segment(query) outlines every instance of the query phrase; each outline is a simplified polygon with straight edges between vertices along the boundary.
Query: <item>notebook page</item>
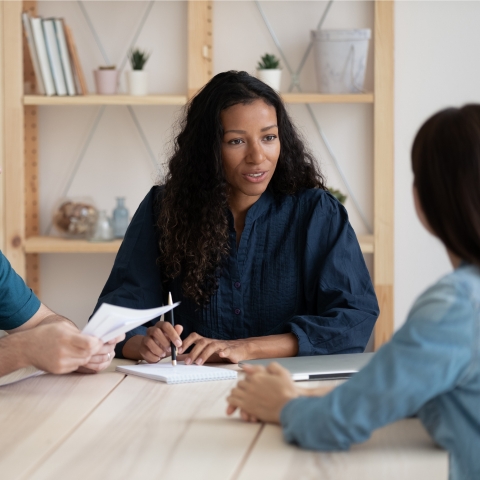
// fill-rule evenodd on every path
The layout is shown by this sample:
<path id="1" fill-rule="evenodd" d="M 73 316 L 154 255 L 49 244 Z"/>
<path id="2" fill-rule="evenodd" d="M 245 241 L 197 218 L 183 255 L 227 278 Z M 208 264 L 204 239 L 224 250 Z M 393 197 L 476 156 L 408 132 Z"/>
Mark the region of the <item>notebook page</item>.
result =
<path id="1" fill-rule="evenodd" d="M 214 367 L 190 365 L 185 365 L 181 363 L 176 366 L 166 363 L 159 363 L 157 364 L 145 364 L 126 366 L 118 366 L 115 370 L 128 374 L 140 376 L 151 379 L 165 382 L 169 384 L 180 383 L 208 381 L 219 380 L 229 380 L 237 378 L 237 372 L 232 370 Z"/>

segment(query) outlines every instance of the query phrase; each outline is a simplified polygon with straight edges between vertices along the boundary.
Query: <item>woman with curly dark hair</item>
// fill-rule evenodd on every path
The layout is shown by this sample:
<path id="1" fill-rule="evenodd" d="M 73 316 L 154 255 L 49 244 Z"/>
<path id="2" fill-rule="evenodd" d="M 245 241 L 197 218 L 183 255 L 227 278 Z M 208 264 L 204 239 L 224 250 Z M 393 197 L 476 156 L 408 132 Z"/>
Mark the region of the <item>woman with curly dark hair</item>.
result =
<path id="1" fill-rule="evenodd" d="M 117 349 L 118 356 L 155 362 L 170 354 L 170 342 L 175 343 L 187 364 L 218 360 L 237 362 L 244 359 L 356 352 L 364 351 L 378 314 L 378 305 L 364 260 L 345 210 L 326 190 L 323 177 L 296 130 L 278 94 L 264 83 L 244 72 L 229 71 L 216 75 L 190 102 L 171 156 L 164 186 L 153 187 L 136 212 L 117 256 L 114 267 L 98 301 L 97 308 L 104 302 L 134 308 L 151 308 L 164 303 L 168 290 L 181 303 L 175 310 L 176 328 L 165 322 L 151 322 L 130 332 Z"/>

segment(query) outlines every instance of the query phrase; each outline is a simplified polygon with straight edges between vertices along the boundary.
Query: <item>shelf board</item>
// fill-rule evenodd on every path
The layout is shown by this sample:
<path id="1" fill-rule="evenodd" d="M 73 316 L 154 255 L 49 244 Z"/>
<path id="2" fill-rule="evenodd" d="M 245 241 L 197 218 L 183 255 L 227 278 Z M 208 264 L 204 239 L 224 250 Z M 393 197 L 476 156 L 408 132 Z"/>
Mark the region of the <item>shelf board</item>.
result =
<path id="1" fill-rule="evenodd" d="M 362 253 L 374 253 L 374 236 L 372 235 L 358 235 L 357 237 Z"/>
<path id="2" fill-rule="evenodd" d="M 90 242 L 86 240 L 59 238 L 61 237 L 41 236 L 33 236 L 35 237 L 30 237 L 25 240 L 25 252 L 28 253 L 116 253 L 121 245 L 122 240 L 115 240 L 107 242 Z"/>
<path id="3" fill-rule="evenodd" d="M 374 93 L 352 94 L 329 94 L 307 93 L 280 93 L 285 103 L 295 104 L 316 103 L 374 103 Z"/>
<path id="4" fill-rule="evenodd" d="M 88 95 L 66 96 L 25 95 L 23 98 L 24 105 L 46 105 L 57 106 L 80 105 L 171 105 L 184 105 L 187 101 L 187 95 L 150 95 L 142 96 L 120 95 Z"/>
<path id="5" fill-rule="evenodd" d="M 39 106 L 46 105 L 54 106 L 83 105 L 183 105 L 187 102 L 187 95 L 150 95 L 142 96 L 120 95 L 90 95 L 64 96 L 24 95 L 24 105 L 35 105 Z M 374 93 L 356 94 L 328 94 L 306 93 L 283 93 L 281 95 L 285 103 L 293 104 L 316 103 L 374 103 Z"/>
<path id="6" fill-rule="evenodd" d="M 25 252 L 28 253 L 116 253 L 121 245 L 122 240 L 116 240 L 109 242 L 91 242 L 84 240 L 69 239 L 57 237 L 41 236 L 28 237 L 25 241 Z M 373 235 L 359 235 L 358 240 L 363 253 L 374 253 L 374 240 Z"/>

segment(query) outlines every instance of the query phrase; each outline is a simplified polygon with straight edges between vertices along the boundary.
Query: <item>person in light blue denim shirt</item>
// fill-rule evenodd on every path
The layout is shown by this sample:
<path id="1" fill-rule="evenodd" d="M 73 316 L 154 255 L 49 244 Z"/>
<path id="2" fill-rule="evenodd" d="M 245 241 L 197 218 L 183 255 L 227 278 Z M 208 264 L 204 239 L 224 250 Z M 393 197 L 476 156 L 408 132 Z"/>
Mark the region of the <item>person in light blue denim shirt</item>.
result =
<path id="1" fill-rule="evenodd" d="M 431 117 L 418 132 L 412 151 L 412 163 L 414 174 L 414 196 L 417 213 L 424 226 L 444 243 L 454 269 L 419 297 L 412 308 L 405 323 L 387 344 L 380 349 L 366 367 L 344 384 L 327 394 L 325 389 L 307 390 L 295 386 L 286 370 L 275 363 L 266 368 L 246 366 L 247 376 L 231 393 L 227 413 L 232 414 L 238 407 L 244 420 L 281 423 L 286 441 L 305 448 L 328 451 L 348 449 L 352 444 L 367 440 L 375 429 L 405 417 L 417 415 L 435 441 L 450 453 L 450 480 L 480 479 L 480 191 L 480 105 L 468 105 L 460 109 L 447 109 Z"/>

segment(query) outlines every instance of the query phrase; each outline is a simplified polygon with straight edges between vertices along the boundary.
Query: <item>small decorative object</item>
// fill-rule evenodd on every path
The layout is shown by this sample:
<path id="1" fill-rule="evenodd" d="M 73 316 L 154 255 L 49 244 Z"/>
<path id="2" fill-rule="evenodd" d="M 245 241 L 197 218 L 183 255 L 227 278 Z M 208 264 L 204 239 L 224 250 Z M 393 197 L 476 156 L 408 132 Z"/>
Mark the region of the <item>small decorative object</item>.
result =
<path id="1" fill-rule="evenodd" d="M 115 94 L 117 90 L 118 78 L 118 72 L 114 64 L 110 66 L 100 66 L 99 69 L 94 71 L 94 75 L 97 94 L 110 95 Z"/>
<path id="2" fill-rule="evenodd" d="M 275 55 L 271 54 L 265 54 L 258 63 L 257 68 L 257 78 L 265 83 L 278 92 L 280 90 L 281 76 L 282 71 L 280 65 L 280 61 Z"/>
<path id="3" fill-rule="evenodd" d="M 137 48 L 138 49 L 131 49 L 128 55 L 132 69 L 131 71 L 127 71 L 127 84 L 130 95 L 146 95 L 148 91 L 148 73 L 142 69 L 149 58 L 150 54 Z"/>
<path id="4" fill-rule="evenodd" d="M 342 205 L 344 204 L 347 198 L 347 196 L 340 191 L 340 190 L 332 188 L 329 187 L 328 190 Z"/>
<path id="5" fill-rule="evenodd" d="M 129 214 L 128 210 L 125 206 L 125 197 L 117 197 L 117 205 L 113 212 L 113 230 L 115 238 L 124 238 L 128 225 L 129 221 Z"/>
<path id="6" fill-rule="evenodd" d="M 53 223 L 58 230 L 67 236 L 74 238 L 86 238 L 91 234 L 95 227 L 98 215 L 98 213 L 92 201 L 88 199 L 84 200 L 75 200 L 67 199 L 62 201 L 54 214 Z"/>
<path id="7" fill-rule="evenodd" d="M 92 235 L 90 236 L 89 240 L 93 242 L 111 241 L 114 237 L 112 225 L 110 220 L 107 216 L 106 210 L 100 210 L 98 215 L 98 219 L 96 223 L 95 228 Z"/>
<path id="8" fill-rule="evenodd" d="M 355 29 L 351 30 L 317 30 L 311 31 L 311 36 L 314 46 L 314 52 L 316 68 L 318 92 L 331 94 L 354 93 L 362 93 L 364 89 L 364 84 L 368 52 L 369 41 L 371 34 L 371 29 Z"/>

